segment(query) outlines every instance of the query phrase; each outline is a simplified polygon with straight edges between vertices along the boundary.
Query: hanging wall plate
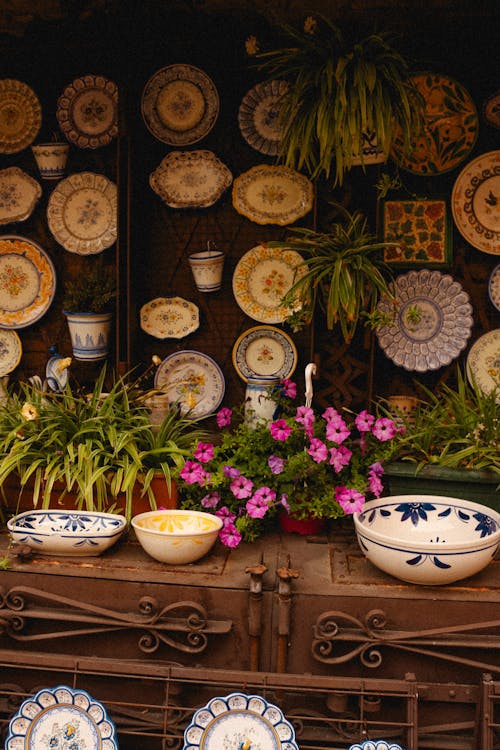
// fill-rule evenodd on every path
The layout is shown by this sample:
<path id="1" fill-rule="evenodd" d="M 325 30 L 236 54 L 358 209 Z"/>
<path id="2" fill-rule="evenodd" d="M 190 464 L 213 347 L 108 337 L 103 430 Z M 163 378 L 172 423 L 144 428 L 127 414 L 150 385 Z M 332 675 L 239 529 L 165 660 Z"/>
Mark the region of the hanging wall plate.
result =
<path id="1" fill-rule="evenodd" d="M 67 139 L 79 148 L 97 148 L 109 144 L 118 134 L 118 88 L 114 82 L 102 76 L 96 75 L 86 75 L 76 79 L 65 88 L 58 101 L 58 106 L 56 114 L 60 129 Z"/>

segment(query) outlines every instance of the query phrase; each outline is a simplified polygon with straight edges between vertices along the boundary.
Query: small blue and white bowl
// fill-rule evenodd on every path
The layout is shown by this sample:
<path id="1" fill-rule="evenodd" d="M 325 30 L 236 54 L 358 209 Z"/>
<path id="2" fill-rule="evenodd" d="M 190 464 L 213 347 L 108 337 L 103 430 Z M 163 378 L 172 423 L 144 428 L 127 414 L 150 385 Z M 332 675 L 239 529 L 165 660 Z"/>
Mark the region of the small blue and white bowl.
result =
<path id="1" fill-rule="evenodd" d="M 401 580 L 415 584 L 432 585 L 448 584 L 471 576 L 479 572 L 491 562 L 500 544 L 500 514 L 488 507 L 469 501 L 442 496 L 426 495 L 401 495 L 376 499 L 366 502 L 361 512 L 354 514 L 354 524 L 359 545 L 368 560 L 381 570 Z"/>
<path id="2" fill-rule="evenodd" d="M 108 549 L 121 537 L 126 527 L 126 520 L 124 516 L 111 513 L 89 511 L 45 510 L 35 510 L 22 512 L 8 520 L 7 526 L 13 541 L 26 544 L 34 550 L 42 554 L 70 556 L 96 556 Z"/>

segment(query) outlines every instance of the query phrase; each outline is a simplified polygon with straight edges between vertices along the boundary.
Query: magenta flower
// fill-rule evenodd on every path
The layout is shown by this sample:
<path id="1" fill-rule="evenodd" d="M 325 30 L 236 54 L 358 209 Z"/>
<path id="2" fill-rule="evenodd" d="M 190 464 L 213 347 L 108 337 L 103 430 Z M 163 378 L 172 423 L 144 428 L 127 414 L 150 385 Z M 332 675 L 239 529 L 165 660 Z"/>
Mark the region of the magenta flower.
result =
<path id="1" fill-rule="evenodd" d="M 297 395 L 297 388 L 296 383 L 287 378 L 283 378 L 281 382 L 283 390 L 283 394 L 287 397 L 291 399 L 295 399 Z"/>
<path id="2" fill-rule="evenodd" d="M 276 421 L 271 423 L 269 427 L 272 436 L 275 440 L 283 442 L 287 440 L 292 430 L 292 429 L 287 423 L 285 419 L 279 419 Z"/>
<path id="3" fill-rule="evenodd" d="M 231 408 L 226 407 L 222 407 L 217 414 L 216 418 L 217 426 L 220 428 L 228 426 L 231 424 L 232 412 Z"/>
<path id="4" fill-rule="evenodd" d="M 310 442 L 310 446 L 308 449 L 308 453 L 316 463 L 321 463 L 327 459 L 328 455 L 328 450 L 325 444 L 318 438 L 313 438 Z"/>
<path id="5" fill-rule="evenodd" d="M 357 428 L 360 433 L 370 432 L 370 431 L 375 420 L 375 417 L 367 412 L 367 410 L 363 410 L 356 416 L 355 420 L 355 424 Z"/>
<path id="6" fill-rule="evenodd" d="M 285 493 L 283 493 L 280 499 L 280 503 L 283 507 L 289 514 L 290 511 L 290 507 L 288 503 L 288 495 Z"/>
<path id="7" fill-rule="evenodd" d="M 332 442 L 335 442 L 339 445 L 345 441 L 350 435 L 350 431 L 342 417 L 337 415 L 328 420 L 326 426 L 326 439 Z"/>
<path id="8" fill-rule="evenodd" d="M 263 518 L 266 514 L 269 508 L 270 504 L 274 502 L 276 498 L 276 492 L 265 486 L 258 489 L 246 503 L 246 509 L 249 516 L 253 518 Z"/>
<path id="9" fill-rule="evenodd" d="M 384 468 L 380 462 L 376 462 L 369 467 L 368 474 L 368 481 L 369 491 L 377 497 L 380 497 L 384 488 L 381 479 L 384 473 Z"/>
<path id="10" fill-rule="evenodd" d="M 303 406 L 299 406 L 297 409 L 295 418 L 297 422 L 307 428 L 312 426 L 314 424 L 315 418 L 313 410 L 309 407 Z"/>
<path id="11" fill-rule="evenodd" d="M 239 476 L 241 474 L 240 470 L 235 467 L 229 465 L 225 465 L 223 468 L 223 475 L 230 479 L 234 479 Z"/>
<path id="12" fill-rule="evenodd" d="M 237 547 L 241 541 L 242 537 L 240 532 L 236 528 L 233 524 L 229 524 L 223 526 L 219 533 L 219 537 L 221 541 L 226 547 L 233 548 Z"/>
<path id="13" fill-rule="evenodd" d="M 335 408 L 331 407 L 327 407 L 327 409 L 323 412 L 322 416 L 325 421 L 327 422 L 331 421 L 334 417 L 340 416 L 338 411 Z"/>
<path id="14" fill-rule="evenodd" d="M 199 442 L 193 454 L 196 459 L 201 463 L 206 463 L 212 459 L 214 455 L 214 447 L 212 443 L 205 443 Z"/>
<path id="15" fill-rule="evenodd" d="M 216 508 L 221 499 L 219 493 L 214 490 L 206 495 L 201 499 L 201 505 L 205 508 Z"/>
<path id="16" fill-rule="evenodd" d="M 284 469 L 285 463 L 284 459 L 275 455 L 271 455 L 268 459 L 268 464 L 270 469 L 273 474 L 278 475 L 282 473 Z"/>
<path id="17" fill-rule="evenodd" d="M 352 451 L 345 446 L 341 445 L 340 446 L 331 448 L 330 451 L 330 459 L 329 463 L 333 466 L 334 470 L 337 474 L 341 472 L 343 468 L 349 465 L 352 455 Z"/>
<path id="18" fill-rule="evenodd" d="M 241 475 L 233 480 L 230 484 L 230 489 L 234 496 L 239 499 L 243 499 L 252 496 L 253 482 Z"/>
<path id="19" fill-rule="evenodd" d="M 396 433 L 396 427 L 394 421 L 390 419 L 385 417 L 381 417 L 376 420 L 373 427 L 372 431 L 375 436 L 382 442 L 392 439 Z"/>
<path id="20" fill-rule="evenodd" d="M 335 487 L 335 498 L 346 514 L 353 514 L 362 510 L 365 498 L 363 494 L 356 490 L 351 488 L 344 487 Z"/>
<path id="21" fill-rule="evenodd" d="M 215 512 L 215 515 L 222 520 L 224 526 L 233 524 L 236 518 L 236 514 L 232 513 L 225 505 Z"/>
<path id="22" fill-rule="evenodd" d="M 179 475 L 187 484 L 191 485 L 196 483 L 201 484 L 206 474 L 201 464 L 192 460 L 188 460 L 184 465 L 181 470 Z"/>

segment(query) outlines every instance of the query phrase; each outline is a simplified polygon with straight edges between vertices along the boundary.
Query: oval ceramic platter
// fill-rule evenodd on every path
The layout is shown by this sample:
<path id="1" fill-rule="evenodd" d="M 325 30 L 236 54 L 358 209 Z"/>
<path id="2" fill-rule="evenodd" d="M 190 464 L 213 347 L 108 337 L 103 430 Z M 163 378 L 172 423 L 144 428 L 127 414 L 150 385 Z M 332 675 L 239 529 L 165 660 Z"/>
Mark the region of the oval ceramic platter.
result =
<path id="1" fill-rule="evenodd" d="M 232 173 L 211 151 L 203 150 L 183 151 L 171 151 L 150 176 L 150 186 L 162 199 L 166 204 L 174 208 L 192 208 L 207 207 L 214 204 L 231 184 L 232 180 Z"/>
<path id="2" fill-rule="evenodd" d="M 298 750 L 293 727 L 278 707 L 258 695 L 248 695 L 240 693 L 232 693 L 226 696 L 212 698 L 208 704 L 194 713 L 191 723 L 186 727 L 184 735 L 184 750 L 249 750 L 253 748 L 260 750 Z"/>
<path id="3" fill-rule="evenodd" d="M 238 122 L 241 133 L 246 142 L 256 150 L 268 156 L 275 156 L 279 154 L 281 142 L 281 127 L 279 121 L 280 103 L 289 86 L 287 82 L 278 79 L 259 83 L 247 92 L 240 105 L 238 113 Z"/>
<path id="4" fill-rule="evenodd" d="M 378 304 L 378 310 L 392 318 L 392 322 L 378 327 L 377 332 L 379 344 L 385 353 L 395 364 L 408 370 L 421 372 L 438 369 L 454 360 L 465 347 L 470 336 L 473 323 L 472 307 L 468 295 L 458 283 L 449 275 L 425 269 L 420 271 L 412 271 L 396 278 L 394 284 L 395 303 L 384 297 Z"/>
<path id="5" fill-rule="evenodd" d="M 235 267 L 232 283 L 234 296 L 241 309 L 250 317 L 257 321 L 270 324 L 283 322 L 293 311 L 292 307 L 286 307 L 281 304 L 283 298 L 297 280 L 307 272 L 302 256 L 295 251 L 258 245 L 244 254 Z M 298 304 L 294 309 L 298 309 Z"/>
<path id="6" fill-rule="evenodd" d="M 40 129 L 42 120 L 42 111 L 40 101 L 34 92 L 27 84 L 15 79 L 0 79 L 0 153 L 16 153 L 28 147 L 35 139 Z"/>
<path id="7" fill-rule="evenodd" d="M 58 100 L 58 105 L 56 115 L 61 131 L 70 142 L 80 148 L 97 148 L 108 144 L 118 135 L 118 88 L 114 82 L 102 76 L 96 75 L 86 75 L 76 79 L 66 87 Z"/>
<path id="8" fill-rule="evenodd" d="M 297 349 L 292 339 L 286 333 L 275 327 L 262 325 L 247 330 L 238 338 L 233 347 L 232 356 L 233 364 L 240 378 L 246 381 L 250 378 L 262 376 L 268 377 L 287 378 L 294 372 L 297 364 Z"/>
<path id="9" fill-rule="evenodd" d="M 21 341 L 16 331 L 0 328 L 0 377 L 7 375 L 15 369 L 19 363 L 22 355 L 22 346 Z"/>
<path id="10" fill-rule="evenodd" d="M 193 418 L 205 417 L 216 411 L 223 399 L 225 390 L 225 382 L 221 367 L 210 357 L 200 352 L 191 350 L 184 350 L 168 356 L 164 359 L 156 371 L 154 383 L 155 387 L 168 394 L 171 403 L 178 403 L 183 414 Z"/>
<path id="11" fill-rule="evenodd" d="M 141 109 L 144 121 L 151 134 L 159 140 L 173 146 L 181 146 L 190 145 L 202 139 L 213 127 L 217 119 L 219 111 L 219 95 L 211 78 L 202 70 L 191 65 L 175 64 L 160 69 L 149 79 L 143 91 Z"/>
<path id="12" fill-rule="evenodd" d="M 495 329 L 484 334 L 472 345 L 467 358 L 467 374 L 471 382 L 474 381 L 484 393 L 489 394 L 498 386 L 496 402 L 500 404 L 500 329 Z"/>
<path id="13" fill-rule="evenodd" d="M 287 225 L 296 221 L 308 213 L 313 206 L 314 191 L 312 183 L 307 177 L 292 169 L 282 166 L 258 165 L 236 177 L 234 181 L 232 192 L 233 206 L 238 212 L 257 224 L 268 224 Z"/>
<path id="14" fill-rule="evenodd" d="M 46 312 L 50 306 L 55 295 L 56 277 L 54 266 L 46 252 L 36 242 L 20 236 L 7 235 L 0 237 L 0 327 L 10 329 L 24 328 L 38 321 Z"/>
<path id="15" fill-rule="evenodd" d="M 31 214 L 42 193 L 42 189 L 39 183 L 21 169 L 17 167 L 10 167 L 0 171 L 0 224 L 7 224 L 26 220 Z"/>
<path id="16" fill-rule="evenodd" d="M 458 176 L 453 186 L 451 201 L 453 217 L 456 225 L 463 237 L 472 245 L 483 252 L 495 255 L 500 255 L 500 150 L 495 150 L 481 155 L 467 164 Z"/>
<path id="17" fill-rule="evenodd" d="M 449 171 L 467 158 L 475 144 L 479 129 L 478 113 L 470 95 L 462 85 L 453 79 L 437 73 L 425 72 L 410 76 L 410 80 L 425 100 L 423 130 L 412 135 L 410 153 L 405 152 L 404 144 L 397 134 L 393 143 L 391 154 L 401 167 L 415 174 L 432 175 Z"/>
<path id="18" fill-rule="evenodd" d="M 488 285 L 488 292 L 489 298 L 494 307 L 500 312 L 500 264 L 493 269 L 490 275 Z"/>
<path id="19" fill-rule="evenodd" d="M 117 186 L 103 175 L 89 172 L 83 172 L 74 174 L 59 182 L 49 198 L 47 209 L 47 215 L 49 228 L 55 239 L 68 251 L 83 255 L 100 253 L 116 241 L 117 231 Z"/>
<path id="20" fill-rule="evenodd" d="M 179 297 L 158 297 L 143 305 L 140 311 L 141 328 L 150 335 L 160 339 L 173 338 L 180 339 L 195 331 L 199 326 L 199 309 L 194 303 Z"/>
<path id="21" fill-rule="evenodd" d="M 118 750 L 118 746 L 115 726 L 103 705 L 82 689 L 75 689 L 63 685 L 41 689 L 34 695 L 23 702 L 10 721 L 4 750 L 38 750 L 43 747 L 61 750 L 75 750 L 80 747 L 89 750 Z"/>

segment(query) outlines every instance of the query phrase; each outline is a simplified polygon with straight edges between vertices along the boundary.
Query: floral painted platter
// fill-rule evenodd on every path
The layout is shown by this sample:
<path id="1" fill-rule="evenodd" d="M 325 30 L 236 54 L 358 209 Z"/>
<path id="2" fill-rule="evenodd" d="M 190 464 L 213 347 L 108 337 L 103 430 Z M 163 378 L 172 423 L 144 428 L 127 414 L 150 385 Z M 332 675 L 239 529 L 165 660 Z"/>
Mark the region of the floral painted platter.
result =
<path id="1" fill-rule="evenodd" d="M 195 712 L 190 723 L 185 729 L 184 738 L 184 750 L 239 750 L 250 750 L 254 748 L 261 750 L 298 750 L 293 726 L 285 717 L 280 708 L 258 695 L 249 695 L 241 693 L 232 693 L 226 696 L 212 698 L 206 705 Z"/>
<path id="2" fill-rule="evenodd" d="M 498 91 L 488 97 L 483 106 L 483 116 L 487 123 L 495 127 L 500 129 L 500 91 Z"/>
<path id="3" fill-rule="evenodd" d="M 249 317 L 260 322 L 272 324 L 283 322 L 294 310 L 281 304 L 283 298 L 297 280 L 301 278 L 307 271 L 302 256 L 295 251 L 258 245 L 244 254 L 235 267 L 232 283 L 234 296 L 238 305 Z"/>
<path id="4" fill-rule="evenodd" d="M 15 369 L 19 363 L 22 355 L 22 346 L 20 338 L 14 330 L 0 328 L 0 377 L 7 375 Z"/>
<path id="5" fill-rule="evenodd" d="M 256 150 L 268 156 L 277 156 L 280 150 L 281 140 L 281 127 L 279 122 L 280 104 L 284 95 L 288 90 L 289 86 L 287 82 L 280 80 L 273 80 L 259 83 L 246 93 L 240 105 L 238 113 L 238 122 L 241 133 L 246 142 Z"/>
<path id="6" fill-rule="evenodd" d="M 0 236 L 0 328 L 17 329 L 26 327 L 36 322 L 46 313 L 54 298 L 56 286 L 55 268 L 48 254 L 33 240 L 13 235 Z"/>
<path id="7" fill-rule="evenodd" d="M 488 285 L 488 292 L 489 298 L 491 302 L 498 311 L 500 311 L 500 264 L 493 269 L 490 275 Z"/>
<path id="8" fill-rule="evenodd" d="M 168 395 L 171 403 L 178 403 L 183 414 L 193 418 L 205 417 L 215 412 L 223 400 L 225 389 L 225 381 L 221 368 L 210 356 L 194 350 L 184 350 L 168 356 L 164 359 L 157 369 L 154 382 L 155 387 Z"/>
<path id="9" fill-rule="evenodd" d="M 292 169 L 282 166 L 264 165 L 255 166 L 238 176 L 234 181 L 232 193 L 233 206 L 238 212 L 257 224 L 268 224 L 287 225 L 296 221 L 308 213 L 311 209 L 313 204 L 314 192 L 313 184 L 307 177 Z"/>
<path id="10" fill-rule="evenodd" d="M 231 184 L 232 180 L 232 174 L 226 165 L 215 156 L 211 151 L 203 150 L 171 151 L 150 176 L 150 186 L 164 201 L 168 205 L 174 208 L 208 207 L 214 204 Z"/>
<path id="11" fill-rule="evenodd" d="M 35 139 L 40 129 L 42 121 L 42 111 L 40 102 L 34 91 L 24 82 L 14 79 L 0 79 L 0 153 L 10 154 L 19 152 L 29 146 Z"/>
<path id="12" fill-rule="evenodd" d="M 25 699 L 10 721 L 4 750 L 38 750 L 42 747 L 69 750 L 80 748 L 87 750 L 118 750 L 116 728 L 103 705 L 84 690 L 76 689 L 63 685 L 40 689 L 35 695 Z"/>
<path id="13" fill-rule="evenodd" d="M 457 177 L 452 190 L 451 202 L 454 221 L 462 236 L 472 245 L 481 251 L 495 255 L 500 255 L 500 150 L 496 150 L 481 155 L 467 164 Z"/>
<path id="14" fill-rule="evenodd" d="M 83 255 L 100 253 L 116 241 L 117 233 L 117 186 L 103 175 L 89 172 L 82 172 L 71 175 L 57 184 L 48 201 L 47 214 L 49 228 L 55 239 L 68 251 Z"/>
<path id="15" fill-rule="evenodd" d="M 289 335 L 277 328 L 271 326 L 261 325 L 249 329 L 240 335 L 233 346 L 232 355 L 233 364 L 239 377 L 246 381 L 250 378 L 262 376 L 268 377 L 287 378 L 294 372 L 297 364 L 297 348 Z"/>
<path id="16" fill-rule="evenodd" d="M 454 168 L 468 157 L 474 146 L 478 135 L 479 125 L 477 110 L 470 94 L 460 83 L 449 77 L 438 73 L 424 72 L 410 76 L 410 80 L 424 99 L 423 130 L 412 135 L 410 152 L 406 154 L 401 137 L 397 134 L 394 140 L 391 154 L 401 167 L 413 173 L 423 175 L 433 175 L 446 172 Z"/>
<path id="17" fill-rule="evenodd" d="M 150 335 L 160 339 L 171 338 L 181 339 L 199 328 L 199 309 L 194 303 L 179 297 L 159 297 L 150 301 L 141 307 L 140 314 L 141 329 Z"/>
<path id="18" fill-rule="evenodd" d="M 500 386 L 500 329 L 495 329 L 482 335 L 472 346 L 467 357 L 466 369 L 470 381 L 474 380 L 481 390 L 488 395 L 496 386 Z M 500 388 L 497 394 L 497 403 L 500 403 Z"/>
<path id="19" fill-rule="evenodd" d="M 211 78 L 202 70 L 192 65 L 174 64 L 158 70 L 147 82 L 142 95 L 141 110 L 144 121 L 151 134 L 159 140 L 173 146 L 181 146 L 190 145 L 202 139 L 213 128 L 219 113 L 219 95 Z"/>
<path id="20" fill-rule="evenodd" d="M 473 323 L 473 312 L 469 297 L 458 282 L 449 275 L 433 270 L 424 269 L 420 271 L 412 271 L 396 278 L 393 287 L 396 303 L 387 298 L 381 299 L 377 306 L 379 311 L 391 317 L 391 322 L 380 326 L 377 330 L 378 342 L 383 351 L 395 364 L 408 370 L 422 372 L 439 369 L 454 360 L 465 347 L 470 336 Z"/>
<path id="21" fill-rule="evenodd" d="M 66 87 L 59 98 L 56 115 L 60 129 L 67 139 L 79 148 L 97 148 L 109 144 L 118 134 L 118 88 L 114 82 L 102 76 L 96 75 L 86 75 L 76 79 Z"/>
<path id="22" fill-rule="evenodd" d="M 42 189 L 40 184 L 34 179 L 20 168 L 14 166 L 0 170 L 0 224 L 7 224 L 26 220 L 31 215 L 37 202 L 42 194 Z"/>

